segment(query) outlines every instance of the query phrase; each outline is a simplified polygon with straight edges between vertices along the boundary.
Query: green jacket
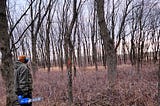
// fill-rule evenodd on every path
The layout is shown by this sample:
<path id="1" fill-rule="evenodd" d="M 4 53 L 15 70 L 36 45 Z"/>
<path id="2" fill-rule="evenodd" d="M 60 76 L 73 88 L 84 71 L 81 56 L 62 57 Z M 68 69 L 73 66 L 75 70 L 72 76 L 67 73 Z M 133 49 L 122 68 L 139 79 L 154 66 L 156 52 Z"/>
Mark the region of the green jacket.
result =
<path id="1" fill-rule="evenodd" d="M 16 92 L 21 92 L 24 94 L 22 95 L 27 95 L 27 94 L 32 92 L 32 77 L 30 72 L 30 68 L 27 66 L 28 65 L 19 61 L 18 60 L 15 64 L 14 75 L 15 73 L 15 81 L 14 79 L 15 87 L 15 92 L 18 93 Z"/>

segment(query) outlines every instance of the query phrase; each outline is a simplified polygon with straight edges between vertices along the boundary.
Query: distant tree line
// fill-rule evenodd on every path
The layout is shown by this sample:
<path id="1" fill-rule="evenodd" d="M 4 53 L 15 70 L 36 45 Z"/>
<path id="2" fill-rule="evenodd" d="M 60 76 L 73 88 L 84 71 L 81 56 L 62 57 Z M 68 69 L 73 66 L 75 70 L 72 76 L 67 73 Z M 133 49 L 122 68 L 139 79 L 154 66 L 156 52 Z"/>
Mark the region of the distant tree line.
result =
<path id="1" fill-rule="evenodd" d="M 12 32 L 12 43 L 14 52 L 14 58 L 21 54 L 25 54 L 30 56 L 32 60 L 32 64 L 37 71 L 36 66 L 40 66 L 47 67 L 49 72 L 51 66 L 59 66 L 63 71 L 63 65 L 64 67 L 66 57 L 65 52 L 66 39 L 68 39 L 70 46 L 73 50 L 72 54 L 74 62 L 77 66 L 82 67 L 86 66 L 93 65 L 98 68 L 96 64 L 106 66 L 106 56 L 103 38 L 99 36 L 101 32 L 100 32 L 98 23 L 97 4 L 96 2 L 87 0 L 83 1 L 80 0 L 79 5 L 77 5 L 76 11 L 73 12 L 71 11 L 74 9 L 72 5 L 74 3 L 71 1 L 59 1 L 55 0 L 51 1 L 38 1 L 30 0 L 27 5 L 31 4 L 27 13 L 23 15 L 23 19 L 19 21 Z M 119 1 L 113 0 L 108 0 L 110 1 L 105 1 L 104 16 L 105 21 L 107 25 L 107 29 L 117 55 L 118 63 L 123 59 L 124 64 L 129 60 L 132 65 L 141 64 L 143 60 L 156 62 L 158 59 L 159 37 L 159 8 L 158 1 L 140 0 L 142 1 L 130 0 L 123 0 Z M 14 26 L 18 19 L 10 13 L 9 23 L 9 27 Z M 70 28 L 70 24 L 74 21 L 72 16 L 74 12 L 77 15 L 75 20 L 74 25 L 71 25 L 74 28 L 68 29 Z M 66 37 L 66 34 L 68 30 L 71 32 L 70 36 Z M 16 19 L 16 22 L 12 21 Z"/>

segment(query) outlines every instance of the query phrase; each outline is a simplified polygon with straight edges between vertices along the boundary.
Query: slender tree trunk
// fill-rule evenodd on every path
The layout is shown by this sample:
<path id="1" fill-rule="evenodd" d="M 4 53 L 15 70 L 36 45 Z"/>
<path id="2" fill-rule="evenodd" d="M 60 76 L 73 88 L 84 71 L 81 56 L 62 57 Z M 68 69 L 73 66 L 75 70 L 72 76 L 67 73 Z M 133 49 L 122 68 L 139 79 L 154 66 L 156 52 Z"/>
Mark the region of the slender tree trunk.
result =
<path id="1" fill-rule="evenodd" d="M 140 73 L 140 69 L 141 55 L 141 44 L 142 40 L 143 36 L 142 38 L 143 34 L 142 35 L 143 27 L 142 23 L 143 24 L 142 22 L 144 21 L 142 21 L 143 15 L 144 4 L 144 0 L 142 0 L 142 3 L 140 11 L 138 18 L 139 30 L 139 34 L 138 45 L 137 58 L 137 74 L 139 78 L 141 77 Z"/>
<path id="2" fill-rule="evenodd" d="M 2 59 L 1 70 L 2 77 L 5 83 L 6 91 L 6 106 L 13 106 L 13 103 L 15 99 L 14 88 L 14 72 L 13 65 L 12 56 L 10 48 L 10 37 L 8 33 L 8 25 L 6 11 L 7 6 L 6 5 L 6 0 L 0 0 L 0 51 L 2 55 Z"/>
<path id="3" fill-rule="evenodd" d="M 131 43 L 130 56 L 130 60 L 132 65 L 135 65 L 136 63 L 136 57 L 135 48 L 134 39 L 134 35 L 132 35 L 131 39 Z"/>
<path id="4" fill-rule="evenodd" d="M 123 39 L 122 43 L 123 55 L 123 59 L 125 65 L 126 63 L 126 59 L 127 61 L 126 55 L 125 44 L 126 44 L 125 41 L 125 37 L 121 38 Z"/>
<path id="5" fill-rule="evenodd" d="M 90 49 L 89 49 L 90 48 L 90 44 L 88 45 L 88 48 L 86 44 L 86 51 L 87 51 L 87 66 L 90 66 L 91 65 L 91 62 L 90 62 L 91 59 L 90 59 Z M 86 43 L 87 44 L 87 43 Z"/>
<path id="6" fill-rule="evenodd" d="M 80 37 L 79 28 L 78 31 L 78 44 L 77 53 L 78 59 L 77 57 L 78 61 L 78 66 L 81 67 L 82 67 L 82 61 L 81 57 L 82 59 L 81 52 L 81 48 L 80 41 Z"/>
<path id="7" fill-rule="evenodd" d="M 34 32 L 35 30 L 34 31 L 35 27 L 34 29 L 35 25 L 35 24 L 34 21 L 31 25 L 31 35 L 32 49 L 32 67 L 33 75 L 36 79 L 35 74 L 35 72 L 38 70 L 37 65 L 37 56 L 36 45 L 37 37 Z M 31 11 L 30 9 L 31 17 L 31 21 L 34 20 L 33 11 L 33 6 L 31 6 Z M 30 0 L 31 3 L 34 1 Z"/>
<path id="8" fill-rule="evenodd" d="M 95 39 L 96 31 L 95 27 L 96 21 L 96 6 L 94 1 L 94 13 L 93 18 L 94 16 L 93 21 L 92 25 L 93 24 L 91 27 L 91 34 L 92 48 L 92 54 L 93 56 L 92 55 L 94 66 L 95 64 L 96 71 L 98 71 L 97 59 L 97 55 L 96 44 Z M 97 39 L 96 38 L 96 40 L 97 40 Z"/>
<path id="9" fill-rule="evenodd" d="M 140 41 L 138 41 L 139 43 L 138 44 L 137 57 L 137 66 L 136 64 L 137 68 L 136 66 L 137 70 L 137 74 L 140 78 Z"/>
<path id="10" fill-rule="evenodd" d="M 86 50 L 85 43 L 83 43 L 83 54 L 84 54 L 83 58 L 84 58 L 82 62 L 83 62 L 83 67 L 86 67 L 88 65 L 87 60 L 87 55 Z"/>
<path id="11" fill-rule="evenodd" d="M 72 47 L 69 46 L 70 40 L 69 41 L 70 37 L 71 32 L 70 34 L 68 33 L 66 33 L 65 37 L 64 41 L 65 39 L 64 51 L 65 49 L 65 62 L 67 67 L 68 79 L 68 92 L 69 106 L 71 106 L 72 102 L 73 104 L 73 100 L 72 85 L 72 56 L 73 50 L 72 52 Z M 68 38 L 69 36 L 69 40 Z"/>
<path id="12" fill-rule="evenodd" d="M 52 64 L 55 66 L 57 66 L 57 60 L 59 59 L 57 58 L 57 60 L 56 60 L 56 53 L 57 53 L 57 55 L 59 55 L 59 53 L 56 51 L 56 47 L 54 42 L 53 37 L 51 37 L 51 47 L 52 47 L 52 55 L 54 56 L 52 57 L 52 62 L 53 62 Z M 53 36 L 54 34 L 52 33 Z M 58 57 L 59 57 L 59 56 Z"/>
<path id="13" fill-rule="evenodd" d="M 24 44 L 24 40 L 23 38 L 21 45 L 22 43 L 22 54 L 25 55 L 26 55 L 26 52 Z"/>
<path id="14" fill-rule="evenodd" d="M 100 27 L 100 31 L 101 37 L 102 38 L 105 49 L 107 60 L 108 72 L 108 76 L 109 86 L 112 87 L 114 86 L 116 80 L 117 74 L 117 68 L 116 70 L 117 64 L 117 58 L 115 49 L 114 44 L 113 38 L 112 40 L 110 37 L 109 31 L 108 29 L 105 21 L 104 6 L 104 0 L 96 0 L 97 4 L 97 9 L 98 19 L 98 23 Z"/>
<path id="15" fill-rule="evenodd" d="M 46 57 L 45 59 L 46 53 L 44 52 L 43 45 L 42 43 L 41 48 L 38 49 L 41 49 L 41 64 L 44 69 L 46 68 Z"/>
<path id="16" fill-rule="evenodd" d="M 62 46 L 62 42 L 61 40 L 60 49 L 61 47 L 60 52 L 60 66 L 63 73 L 63 63 L 64 65 L 63 56 L 63 51 Z"/>
<path id="17" fill-rule="evenodd" d="M 68 78 L 68 92 L 69 106 L 71 106 L 73 102 L 73 98 L 72 85 L 72 67 L 73 53 L 74 49 L 73 44 L 71 40 L 72 31 L 76 21 L 78 17 L 77 8 L 76 10 L 77 0 L 73 0 L 73 16 L 70 24 L 68 30 L 67 29 L 64 35 L 64 46 L 65 56 L 65 60 L 67 68 Z"/>
<path id="18" fill-rule="evenodd" d="M 140 54 L 141 52 L 140 57 L 141 55 L 140 60 L 141 64 L 140 62 L 141 66 L 142 69 L 144 55 L 144 42 L 145 44 L 144 39 L 141 44 L 141 47 Z M 143 34 L 143 36 L 144 36 L 144 35 Z"/>
<path id="19" fill-rule="evenodd" d="M 44 20 L 49 10 L 52 3 L 52 0 L 49 0 L 49 2 L 47 6 L 46 10 L 42 16 L 41 12 L 42 14 L 42 1 L 40 0 L 38 6 L 38 13 L 39 11 L 38 16 L 38 18 L 36 26 L 35 25 L 34 21 L 31 26 L 31 35 L 32 49 L 32 69 L 34 78 L 36 78 L 36 74 L 35 76 L 36 71 L 38 71 L 38 65 L 37 67 L 38 61 L 37 61 L 38 59 L 37 52 L 36 48 L 37 44 L 36 45 L 37 41 L 37 37 L 40 29 L 42 25 L 42 23 Z M 33 20 L 33 8 L 31 5 L 31 20 Z M 32 0 L 31 1 L 32 3 Z"/>
<path id="20" fill-rule="evenodd" d="M 105 49 L 104 44 L 102 44 L 102 58 L 103 66 L 106 68 L 104 69 L 108 68 L 106 66 L 106 53 L 104 47 Z"/>
<path id="21" fill-rule="evenodd" d="M 32 66 L 33 76 L 36 78 L 35 74 L 38 69 L 37 64 L 38 63 L 37 59 L 37 55 L 36 44 L 37 38 L 34 36 L 32 36 Z"/>
<path id="22" fill-rule="evenodd" d="M 137 64 L 136 63 L 136 59 L 135 46 L 134 39 L 135 41 L 135 32 L 137 28 L 137 23 L 135 23 L 136 18 L 135 20 L 135 14 L 132 8 L 132 19 L 133 19 L 131 23 L 132 32 L 131 33 L 131 38 L 130 43 L 131 41 L 131 46 L 129 55 L 132 66 L 133 65 Z"/>
<path id="23" fill-rule="evenodd" d="M 50 35 L 51 21 L 51 4 L 49 10 L 48 16 L 47 23 L 46 27 L 47 25 L 46 30 L 46 43 L 45 41 L 46 49 L 46 61 L 47 59 L 46 63 L 48 72 L 50 72 L 51 63 L 50 60 Z"/>

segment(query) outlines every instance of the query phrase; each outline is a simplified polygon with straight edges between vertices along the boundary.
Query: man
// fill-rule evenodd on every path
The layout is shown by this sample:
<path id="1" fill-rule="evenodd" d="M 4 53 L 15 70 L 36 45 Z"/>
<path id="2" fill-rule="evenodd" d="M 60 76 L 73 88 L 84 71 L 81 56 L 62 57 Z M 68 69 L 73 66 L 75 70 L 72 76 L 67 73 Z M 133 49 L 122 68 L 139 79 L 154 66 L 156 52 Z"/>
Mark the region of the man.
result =
<path id="1" fill-rule="evenodd" d="M 32 78 L 31 74 L 30 69 L 27 64 L 29 59 L 25 57 L 27 56 L 23 55 L 18 57 L 18 61 L 16 61 L 15 66 L 15 71 L 14 69 L 15 73 L 15 82 L 14 80 L 15 86 L 15 93 L 18 95 L 16 96 L 22 95 L 23 98 L 32 98 Z M 31 102 L 30 104 L 25 104 L 20 106 L 32 106 Z"/>

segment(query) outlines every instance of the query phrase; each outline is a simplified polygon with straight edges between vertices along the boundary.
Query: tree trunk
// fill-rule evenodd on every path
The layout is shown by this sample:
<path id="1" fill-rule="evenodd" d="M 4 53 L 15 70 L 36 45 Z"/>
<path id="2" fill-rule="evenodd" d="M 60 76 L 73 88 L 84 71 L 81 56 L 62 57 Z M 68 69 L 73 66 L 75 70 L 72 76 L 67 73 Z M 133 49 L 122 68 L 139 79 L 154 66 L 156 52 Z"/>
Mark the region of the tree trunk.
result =
<path id="1" fill-rule="evenodd" d="M 82 59 L 81 52 L 81 48 L 80 41 L 80 37 L 79 28 L 78 30 L 78 44 L 77 53 L 78 65 L 80 67 L 82 67 L 82 60 L 81 57 Z"/>
<path id="2" fill-rule="evenodd" d="M 46 61 L 47 59 L 46 63 L 48 72 L 50 72 L 51 63 L 50 60 L 50 35 L 51 21 L 51 7 L 50 5 L 49 14 L 48 12 L 48 17 L 46 27 L 47 25 L 46 30 L 46 40 L 45 44 L 46 48 Z"/>
<path id="3" fill-rule="evenodd" d="M 84 58 L 82 62 L 83 63 L 83 67 L 86 67 L 88 65 L 87 60 L 87 55 L 86 50 L 85 43 L 83 43 L 83 52 L 84 56 L 82 57 Z"/>
<path id="4" fill-rule="evenodd" d="M 37 65 L 37 56 L 36 45 L 37 37 L 34 33 L 34 29 L 35 25 L 34 21 L 31 25 L 31 35 L 32 49 L 32 68 L 34 78 L 35 76 L 35 72 L 38 70 Z M 31 12 L 30 10 L 31 16 L 31 21 L 35 20 L 34 19 L 33 11 L 33 7 L 31 5 Z M 30 0 L 31 3 L 34 1 Z"/>
<path id="5" fill-rule="evenodd" d="M 57 52 L 57 55 L 59 55 L 58 52 L 56 51 L 56 47 L 54 43 L 53 37 L 51 37 L 51 47 L 52 47 L 52 55 L 54 56 L 52 57 L 52 63 L 54 66 L 57 66 L 57 60 L 59 59 L 57 58 L 57 60 L 56 60 L 56 55 L 55 55 L 56 53 Z M 53 32 L 52 35 L 54 35 Z M 59 56 L 58 57 L 59 57 Z"/>
<path id="6" fill-rule="evenodd" d="M 116 70 L 117 64 L 116 52 L 115 50 L 114 43 L 113 39 L 110 38 L 109 31 L 106 24 L 105 20 L 104 7 L 104 0 L 96 0 L 97 4 L 97 10 L 98 18 L 98 22 L 100 29 L 101 38 L 102 38 L 105 49 L 107 60 L 108 72 L 108 76 L 109 86 L 112 87 L 113 87 L 113 86 L 115 83 L 117 75 L 117 68 Z"/>
<path id="7" fill-rule="evenodd" d="M 6 13 L 6 8 L 7 8 L 6 4 L 6 0 L 0 0 L 0 6 L 1 4 L 0 9 L 0 49 L 2 56 L 1 72 L 3 80 L 4 80 L 6 89 L 6 106 L 13 106 L 13 103 L 15 99 L 14 88 L 14 72 L 13 65 L 12 56 L 10 48 L 10 37 L 8 33 L 8 25 Z"/>
<path id="8" fill-rule="evenodd" d="M 144 21 L 142 21 L 143 17 L 144 5 L 144 0 L 142 0 L 142 5 L 141 6 L 140 13 L 138 15 L 138 20 L 137 21 L 139 25 L 139 35 L 138 42 L 138 46 L 137 50 L 138 48 L 137 53 L 137 74 L 139 79 L 141 77 L 140 73 L 140 69 L 141 55 L 141 45 L 143 37 L 143 32 L 142 34 L 143 28 L 143 24 L 145 23 L 141 23 Z"/>
<path id="9" fill-rule="evenodd" d="M 70 24 L 69 25 L 68 31 L 67 29 L 64 35 L 64 46 L 65 56 L 65 60 L 67 68 L 68 76 L 68 92 L 69 106 L 71 106 L 73 102 L 73 98 L 72 85 L 72 67 L 73 53 L 74 49 L 73 44 L 71 40 L 72 31 L 76 21 L 78 17 L 77 8 L 76 10 L 77 0 L 73 0 L 73 16 Z"/>
<path id="10" fill-rule="evenodd" d="M 96 44 L 95 39 L 96 31 L 95 27 L 96 19 L 96 6 L 94 1 L 94 11 L 93 15 L 94 13 L 93 18 L 94 16 L 93 21 L 92 25 L 93 24 L 91 27 L 91 35 L 92 49 L 92 53 L 93 57 L 92 55 L 94 66 L 95 64 L 96 71 L 98 71 L 97 59 L 97 55 Z M 97 40 L 97 39 L 96 38 L 96 40 Z"/>
<path id="11" fill-rule="evenodd" d="M 141 64 L 140 62 L 141 66 L 142 69 L 144 55 L 144 47 L 145 41 L 143 40 L 141 44 L 141 51 L 140 49 L 141 54 L 139 55 L 141 55 L 140 60 Z M 143 34 L 143 36 L 144 36 L 144 35 Z"/>
<path id="12" fill-rule="evenodd" d="M 37 64 L 38 64 L 37 57 L 36 43 L 37 39 L 35 36 L 32 36 L 32 69 L 34 78 L 36 78 L 35 74 L 38 69 Z"/>
<path id="13" fill-rule="evenodd" d="M 32 49 L 32 69 L 34 78 L 36 77 L 35 73 L 36 73 L 37 70 L 38 72 L 38 65 L 37 67 L 38 61 L 37 61 L 38 59 L 36 47 L 37 45 L 36 46 L 37 41 L 38 33 L 42 25 L 42 23 L 44 20 L 50 8 L 52 1 L 53 0 L 50 0 L 47 6 L 46 10 L 42 16 L 41 12 L 42 14 L 42 1 L 40 0 L 38 6 L 38 13 L 39 11 L 38 16 L 38 18 L 36 26 L 35 25 L 34 21 L 31 26 L 31 35 Z M 35 19 L 34 18 L 33 15 L 34 17 L 33 12 L 33 8 L 31 5 L 31 20 Z M 32 0 L 31 1 L 32 3 Z"/>
<path id="14" fill-rule="evenodd" d="M 106 53 L 104 49 L 104 47 L 105 49 L 104 44 L 102 44 L 102 60 L 103 66 L 106 68 L 104 69 L 108 68 L 106 66 Z"/>
<path id="15" fill-rule="evenodd" d="M 125 37 L 121 38 L 123 39 L 122 42 L 123 55 L 123 60 L 125 65 L 126 64 L 127 56 L 126 58 L 127 53 L 126 55 L 125 45 L 126 45 Z"/>
<path id="16" fill-rule="evenodd" d="M 135 48 L 134 39 L 134 35 L 132 33 L 131 42 L 130 55 L 130 60 L 132 65 L 135 65 L 136 63 L 136 57 Z"/>

